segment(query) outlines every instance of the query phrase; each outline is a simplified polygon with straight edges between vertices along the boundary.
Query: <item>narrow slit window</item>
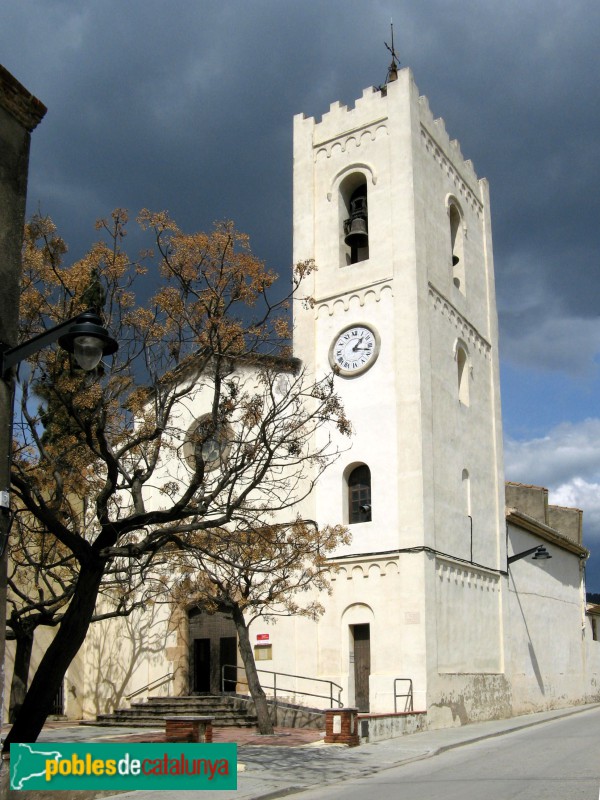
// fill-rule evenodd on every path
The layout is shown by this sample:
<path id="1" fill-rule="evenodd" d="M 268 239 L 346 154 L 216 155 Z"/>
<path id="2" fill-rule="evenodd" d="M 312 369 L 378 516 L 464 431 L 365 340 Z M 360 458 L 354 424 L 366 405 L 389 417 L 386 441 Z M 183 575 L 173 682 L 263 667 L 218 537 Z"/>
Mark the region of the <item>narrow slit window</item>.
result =
<path id="1" fill-rule="evenodd" d="M 468 355 L 464 347 L 458 346 L 456 353 L 458 388 L 458 397 L 461 404 L 468 406 L 469 404 L 469 366 Z"/>
<path id="2" fill-rule="evenodd" d="M 453 284 L 463 294 L 465 294 L 465 271 L 463 218 L 460 211 L 456 204 L 452 203 L 449 207 L 450 233 L 451 241 L 451 253 L 452 275 Z"/>

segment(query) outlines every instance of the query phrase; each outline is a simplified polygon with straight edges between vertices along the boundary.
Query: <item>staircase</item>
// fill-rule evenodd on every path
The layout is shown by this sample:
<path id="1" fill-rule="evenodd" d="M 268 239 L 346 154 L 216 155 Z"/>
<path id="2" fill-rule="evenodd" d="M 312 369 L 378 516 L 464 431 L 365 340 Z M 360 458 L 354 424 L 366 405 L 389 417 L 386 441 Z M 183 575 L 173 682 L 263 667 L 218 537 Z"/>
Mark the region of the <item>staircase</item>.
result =
<path id="1" fill-rule="evenodd" d="M 149 697 L 146 702 L 132 703 L 130 708 L 118 708 L 112 714 L 98 714 L 96 721 L 86 723 L 91 725 L 141 727 L 162 727 L 165 719 L 180 716 L 213 716 L 213 725 L 220 726 L 255 727 L 258 719 L 248 711 L 248 701 L 245 697 L 226 695 L 195 695 L 178 697 Z"/>

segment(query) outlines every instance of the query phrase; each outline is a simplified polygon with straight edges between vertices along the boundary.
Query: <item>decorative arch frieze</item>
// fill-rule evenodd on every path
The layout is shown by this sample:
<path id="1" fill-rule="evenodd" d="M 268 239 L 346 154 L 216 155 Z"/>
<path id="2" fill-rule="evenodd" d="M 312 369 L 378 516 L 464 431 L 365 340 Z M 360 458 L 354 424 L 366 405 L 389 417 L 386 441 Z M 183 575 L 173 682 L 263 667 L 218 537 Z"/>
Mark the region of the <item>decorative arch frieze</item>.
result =
<path id="1" fill-rule="evenodd" d="M 458 586 L 475 589 L 482 592 L 490 592 L 497 593 L 500 589 L 500 579 L 499 575 L 468 565 L 462 565 L 437 557 L 436 571 L 438 578 L 441 583 L 452 583 Z"/>
<path id="2" fill-rule="evenodd" d="M 354 290 L 345 295 L 332 298 L 328 298 L 316 304 L 315 309 L 315 318 L 330 316 L 341 312 L 345 313 L 357 307 L 364 307 L 370 304 L 380 302 L 386 294 L 393 298 L 393 290 L 390 283 L 385 282 L 380 284 L 372 285 L 363 289 Z"/>
<path id="3" fill-rule="evenodd" d="M 483 215 L 483 205 L 481 201 L 466 183 L 440 147 L 435 141 L 426 129 L 421 127 L 421 141 L 425 149 L 432 157 L 442 170 L 453 183 L 457 191 L 462 197 L 465 203 L 480 217 Z"/>
<path id="4" fill-rule="evenodd" d="M 476 350 L 487 358 L 491 356 L 491 345 L 465 318 L 432 284 L 429 284 L 429 298 L 432 309 L 447 319 L 457 332 L 458 339 L 462 339 L 464 343 L 470 345 L 469 349 Z"/>
<path id="5" fill-rule="evenodd" d="M 374 579 L 385 578 L 385 577 L 392 578 L 397 577 L 399 573 L 397 561 L 393 561 L 388 558 L 387 560 L 379 559 L 359 564 L 350 565 L 339 567 L 337 571 L 331 573 L 331 581 Z"/>
<path id="6" fill-rule="evenodd" d="M 320 160 L 327 159 L 339 154 L 359 149 L 364 143 L 368 143 L 380 137 L 388 135 L 387 125 L 384 119 L 380 119 L 366 126 L 358 128 L 347 132 L 341 136 L 337 136 L 330 140 L 318 143 L 315 147 L 314 158 L 315 162 Z"/>

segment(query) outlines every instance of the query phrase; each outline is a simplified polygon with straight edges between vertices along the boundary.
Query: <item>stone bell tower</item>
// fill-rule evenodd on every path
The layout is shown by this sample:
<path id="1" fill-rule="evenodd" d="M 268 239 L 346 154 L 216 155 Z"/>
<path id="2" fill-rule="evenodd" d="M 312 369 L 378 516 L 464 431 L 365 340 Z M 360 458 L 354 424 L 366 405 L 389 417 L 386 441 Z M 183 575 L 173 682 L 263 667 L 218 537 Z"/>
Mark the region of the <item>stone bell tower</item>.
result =
<path id="1" fill-rule="evenodd" d="M 317 268 L 306 291 L 316 300 L 313 309 L 298 309 L 295 316 L 295 353 L 317 376 L 336 369 L 336 385 L 355 431 L 350 449 L 320 480 L 307 512 L 321 522 L 346 522 L 353 536 L 352 544 L 339 552 L 339 563 L 368 571 L 368 564 L 375 558 L 395 561 L 399 582 L 392 593 L 358 582 L 349 602 L 369 606 L 371 709 L 388 701 L 373 702 L 375 694 L 389 694 L 382 676 L 399 669 L 415 678 L 423 703 L 433 703 L 442 675 L 469 673 L 498 674 L 501 670 L 499 569 L 504 557 L 504 510 L 497 325 L 488 187 L 447 134 L 443 121 L 433 117 L 426 98 L 420 97 L 410 69 L 402 69 L 381 89 L 368 88 L 352 109 L 335 102 L 319 121 L 299 115 L 294 123 L 294 261 L 314 258 Z M 384 626 L 396 625 L 395 644 L 374 640 L 374 630 L 385 640 Z"/>

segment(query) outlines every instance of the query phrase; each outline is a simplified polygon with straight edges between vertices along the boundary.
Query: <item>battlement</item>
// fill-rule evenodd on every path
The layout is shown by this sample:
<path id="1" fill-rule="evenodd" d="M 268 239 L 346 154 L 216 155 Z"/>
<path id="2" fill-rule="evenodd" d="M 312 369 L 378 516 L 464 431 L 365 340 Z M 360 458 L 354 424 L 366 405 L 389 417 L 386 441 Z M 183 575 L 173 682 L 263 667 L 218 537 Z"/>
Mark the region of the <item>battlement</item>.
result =
<path id="1" fill-rule="evenodd" d="M 464 158 L 458 139 L 451 139 L 446 129 L 445 122 L 441 117 L 435 118 L 430 108 L 428 99 L 424 94 L 418 97 L 420 121 L 422 126 L 430 135 L 436 144 L 445 154 L 454 166 L 462 173 L 464 178 L 476 184 L 479 180 L 471 160 Z"/>
<path id="2" fill-rule="evenodd" d="M 311 129 L 313 133 L 313 140 L 315 144 L 327 141 L 350 131 L 372 123 L 373 121 L 387 117 L 388 109 L 388 99 L 384 93 L 374 87 L 369 87 L 363 91 L 362 97 L 358 99 L 353 107 L 349 107 L 337 101 L 331 103 L 329 110 L 323 114 L 320 120 L 300 114 L 295 117 L 295 122 Z"/>
<path id="3" fill-rule="evenodd" d="M 426 96 L 420 96 L 412 72 L 408 67 L 399 71 L 397 80 L 386 85 L 384 91 L 371 86 L 364 90 L 361 97 L 357 99 L 354 106 L 348 106 L 337 101 L 332 103 L 328 111 L 323 114 L 320 120 L 300 114 L 295 116 L 295 125 L 304 130 L 304 135 L 311 135 L 314 147 L 344 136 L 346 134 L 384 120 L 390 115 L 392 107 L 404 103 L 411 107 L 411 116 L 420 123 L 422 134 L 426 141 L 427 147 L 445 158 L 471 187 L 475 192 L 479 180 L 471 161 L 464 158 L 458 140 L 449 138 L 443 118 L 434 118 Z"/>

